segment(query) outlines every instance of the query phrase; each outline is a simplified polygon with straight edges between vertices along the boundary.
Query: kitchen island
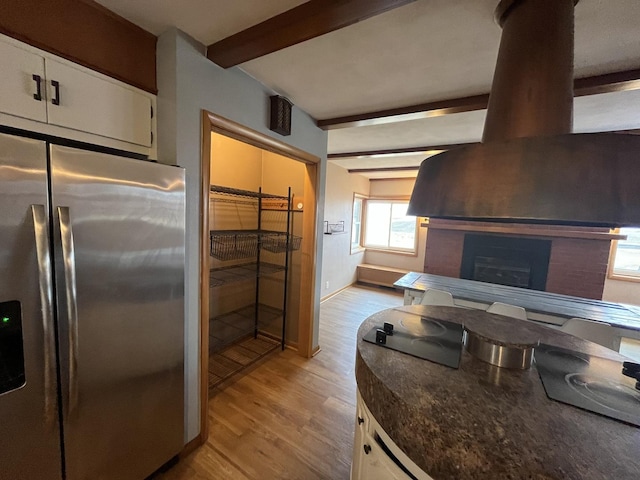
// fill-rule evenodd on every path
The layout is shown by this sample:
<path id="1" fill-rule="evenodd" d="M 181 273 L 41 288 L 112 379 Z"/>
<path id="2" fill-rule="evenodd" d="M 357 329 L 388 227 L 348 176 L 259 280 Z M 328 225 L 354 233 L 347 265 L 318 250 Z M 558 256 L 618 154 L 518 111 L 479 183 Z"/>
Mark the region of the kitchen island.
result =
<path id="1" fill-rule="evenodd" d="M 486 309 L 492 302 L 501 302 L 525 308 L 529 320 L 560 325 L 568 318 L 580 318 L 609 323 L 623 332 L 625 337 L 640 338 L 640 307 L 558 294 L 528 289 L 469 280 L 415 272 L 410 272 L 394 283 L 395 287 L 404 289 L 405 295 L 404 304 L 409 305 L 420 300 L 426 289 L 436 289 L 450 292 L 454 298 L 456 305 L 471 308 Z"/>
<path id="2" fill-rule="evenodd" d="M 480 311 L 448 307 L 406 306 L 380 312 L 368 318 L 359 328 L 356 361 L 356 380 L 362 401 L 387 438 L 421 470 L 435 479 L 495 479 L 499 478 L 570 479 L 637 479 L 640 471 L 640 428 L 549 399 L 534 364 L 529 370 L 511 370 L 484 363 L 463 350 L 458 370 L 362 341 L 363 336 L 373 328 L 387 322 L 397 323 L 422 317 L 462 324 L 469 328 L 480 327 L 494 331 L 502 337 L 528 337 L 532 340 L 587 354 L 621 361 L 624 357 L 601 346 L 535 323 L 506 318 Z"/>

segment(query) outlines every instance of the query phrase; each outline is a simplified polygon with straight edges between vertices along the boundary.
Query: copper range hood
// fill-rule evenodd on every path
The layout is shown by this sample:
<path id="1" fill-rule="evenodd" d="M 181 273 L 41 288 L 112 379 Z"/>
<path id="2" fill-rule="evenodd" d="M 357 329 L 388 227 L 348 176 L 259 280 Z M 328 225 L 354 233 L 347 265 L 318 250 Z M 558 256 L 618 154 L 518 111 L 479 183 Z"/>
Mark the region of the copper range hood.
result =
<path id="1" fill-rule="evenodd" d="M 481 144 L 453 149 L 427 159 L 421 164 L 408 209 L 409 215 L 454 219 L 592 226 L 623 226 L 640 225 L 640 136 L 619 134 L 572 134 L 573 86 L 574 0 L 502 0 L 496 10 L 496 18 L 503 30 Z"/>

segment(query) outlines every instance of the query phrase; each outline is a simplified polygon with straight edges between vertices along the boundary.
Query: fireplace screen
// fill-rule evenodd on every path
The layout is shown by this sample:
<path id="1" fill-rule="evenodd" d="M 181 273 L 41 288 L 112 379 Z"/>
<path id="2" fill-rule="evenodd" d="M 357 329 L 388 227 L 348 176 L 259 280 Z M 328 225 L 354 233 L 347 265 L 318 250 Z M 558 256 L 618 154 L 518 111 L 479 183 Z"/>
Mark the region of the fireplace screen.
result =
<path id="1" fill-rule="evenodd" d="M 531 272 L 531 266 L 527 261 L 507 260 L 499 258 L 483 256 L 476 256 L 474 262 L 473 279 L 484 282 L 515 286 L 529 289 Z"/>
<path id="2" fill-rule="evenodd" d="M 532 289 L 545 291 L 551 247 L 551 240 L 543 240 L 504 236 L 476 234 L 465 235 L 460 278 L 510 286 Z"/>

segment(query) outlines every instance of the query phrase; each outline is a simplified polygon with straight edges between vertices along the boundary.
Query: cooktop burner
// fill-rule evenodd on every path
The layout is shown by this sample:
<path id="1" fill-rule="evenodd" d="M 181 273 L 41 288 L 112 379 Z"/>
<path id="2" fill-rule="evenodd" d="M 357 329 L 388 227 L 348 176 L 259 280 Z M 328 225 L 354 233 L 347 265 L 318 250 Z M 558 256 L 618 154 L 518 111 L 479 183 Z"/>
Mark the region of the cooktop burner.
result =
<path id="1" fill-rule="evenodd" d="M 392 334 L 385 333 L 383 325 L 374 327 L 364 336 L 362 340 L 387 348 L 405 353 L 453 368 L 458 368 L 462 351 L 463 327 L 459 324 L 432 318 L 406 314 L 395 321 L 389 322 L 393 327 Z M 386 330 L 390 331 L 388 325 Z"/>
<path id="2" fill-rule="evenodd" d="M 402 318 L 400 321 L 400 325 L 405 328 L 408 333 L 420 337 L 436 337 L 445 335 L 447 331 L 448 327 L 444 325 L 442 321 L 423 317 L 412 316 L 410 317 Z M 451 322 L 443 322 L 447 324 Z"/>
<path id="3" fill-rule="evenodd" d="M 640 391 L 635 388 L 635 380 L 622 374 L 622 363 L 599 357 L 584 354 L 547 345 L 539 345 L 535 350 L 535 362 L 546 392 L 549 398 L 640 427 Z"/>

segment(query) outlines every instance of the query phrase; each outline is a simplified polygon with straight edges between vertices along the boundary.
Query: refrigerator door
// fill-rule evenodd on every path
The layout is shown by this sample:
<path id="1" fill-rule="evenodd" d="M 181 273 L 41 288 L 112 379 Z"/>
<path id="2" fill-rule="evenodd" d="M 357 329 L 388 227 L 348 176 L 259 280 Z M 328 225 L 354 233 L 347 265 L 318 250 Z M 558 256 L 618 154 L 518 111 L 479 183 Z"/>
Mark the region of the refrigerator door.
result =
<path id="1" fill-rule="evenodd" d="M 183 444 L 184 217 L 184 171 L 179 168 L 58 146 L 50 146 L 56 280 L 58 305 L 61 387 L 66 473 L 67 480 L 138 479 L 146 477 L 180 451 Z"/>
<path id="2" fill-rule="evenodd" d="M 0 134 L 0 430 L 0 480 L 34 479 L 60 479 L 62 475 L 58 414 L 51 260 L 49 253 L 49 239 L 47 163 L 46 143 L 40 141 Z"/>

